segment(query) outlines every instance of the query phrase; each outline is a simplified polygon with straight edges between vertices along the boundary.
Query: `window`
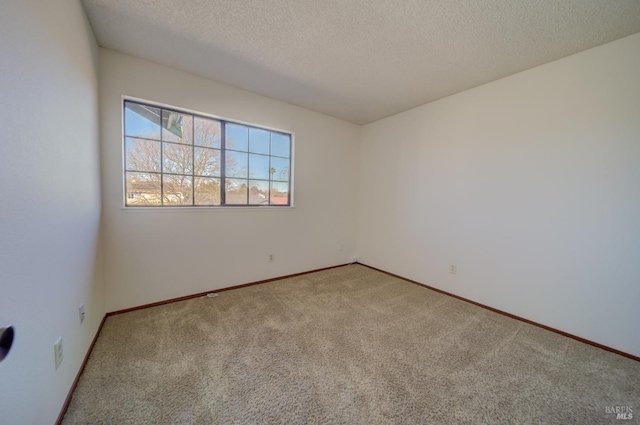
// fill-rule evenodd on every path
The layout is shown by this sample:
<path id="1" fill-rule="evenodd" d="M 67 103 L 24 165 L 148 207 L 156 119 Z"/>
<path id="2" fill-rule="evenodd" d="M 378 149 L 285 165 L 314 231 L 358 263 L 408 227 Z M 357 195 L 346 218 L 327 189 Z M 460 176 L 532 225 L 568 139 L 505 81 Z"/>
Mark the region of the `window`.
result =
<path id="1" fill-rule="evenodd" d="M 125 206 L 291 206 L 291 134 L 223 120 L 177 110 L 129 100 L 124 100 L 124 111 Z"/>

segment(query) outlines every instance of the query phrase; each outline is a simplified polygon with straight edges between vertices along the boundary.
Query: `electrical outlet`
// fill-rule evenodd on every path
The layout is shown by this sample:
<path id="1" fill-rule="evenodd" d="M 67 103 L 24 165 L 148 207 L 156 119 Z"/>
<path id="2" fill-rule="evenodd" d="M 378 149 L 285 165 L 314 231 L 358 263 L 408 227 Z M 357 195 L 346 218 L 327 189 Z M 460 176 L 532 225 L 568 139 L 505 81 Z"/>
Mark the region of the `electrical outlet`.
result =
<path id="1" fill-rule="evenodd" d="M 63 354 L 62 337 L 61 338 L 60 336 L 54 345 L 54 353 L 55 369 L 57 370 L 63 360 Z"/>
<path id="2" fill-rule="evenodd" d="M 79 315 L 81 325 L 84 322 L 85 318 L 85 309 L 84 304 L 80 304 L 79 309 Z"/>
<path id="3" fill-rule="evenodd" d="M 449 272 L 451 274 L 455 274 L 453 275 L 457 274 L 457 265 L 450 265 Z"/>
<path id="4" fill-rule="evenodd" d="M 269 262 L 274 262 L 274 254 L 269 254 Z"/>

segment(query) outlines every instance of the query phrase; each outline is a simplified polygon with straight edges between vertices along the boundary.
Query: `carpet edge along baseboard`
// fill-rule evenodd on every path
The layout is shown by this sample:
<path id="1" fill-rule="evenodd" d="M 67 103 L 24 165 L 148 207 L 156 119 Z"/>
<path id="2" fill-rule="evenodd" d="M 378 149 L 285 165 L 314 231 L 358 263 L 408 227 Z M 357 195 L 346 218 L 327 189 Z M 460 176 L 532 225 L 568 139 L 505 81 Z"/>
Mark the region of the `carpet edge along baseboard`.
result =
<path id="1" fill-rule="evenodd" d="M 60 425 L 61 424 L 68 409 L 73 395 L 76 389 L 80 379 L 83 373 L 90 356 L 92 352 L 106 320 L 107 316 L 106 313 L 102 318 L 97 330 L 89 347 L 77 374 L 72 384 L 58 416 L 56 423 L 56 425 Z"/>
<path id="2" fill-rule="evenodd" d="M 210 293 L 215 293 L 238 289 L 245 287 L 262 284 L 298 276 L 346 266 L 353 264 L 357 264 L 405 281 L 452 297 L 472 304 L 491 311 L 532 325 L 578 341 L 631 359 L 640 362 L 640 357 L 563 331 L 489 306 L 451 293 L 398 275 L 360 262 L 355 262 L 326 267 L 298 273 L 247 283 L 203 292 L 156 302 L 106 313 L 106 316 L 116 315 L 171 303 L 205 296 Z"/>
<path id="3" fill-rule="evenodd" d="M 640 362 L 640 357 L 615 349 L 593 341 L 538 323 L 465 298 L 448 292 L 404 277 L 360 262 L 337 265 L 268 279 L 208 291 L 124 309 L 106 313 L 103 317 L 95 335 L 69 391 L 55 425 L 60 425 L 65 415 L 84 369 L 103 327 L 107 317 L 120 314 L 204 296 L 211 293 L 217 293 L 280 280 L 346 266 L 353 264 L 357 264 L 390 276 L 457 299 L 505 316 L 555 333 L 627 358 Z"/>
<path id="4" fill-rule="evenodd" d="M 449 296 L 485 309 L 505 316 L 517 320 L 558 334 L 612 353 L 640 362 L 640 357 L 634 355 L 581 337 L 551 327 L 489 306 L 451 293 L 407 278 L 363 263 L 358 262 L 357 264 L 402 280 L 443 294 Z"/>
<path id="5" fill-rule="evenodd" d="M 257 285 L 290 278 L 322 271 L 346 266 L 358 263 L 347 263 L 316 269 L 267 279 L 221 288 L 184 296 L 160 301 L 142 305 L 119 310 L 107 313 L 106 316 L 111 316 L 125 313 L 172 303 L 205 296 L 212 293 L 217 293 Z"/>

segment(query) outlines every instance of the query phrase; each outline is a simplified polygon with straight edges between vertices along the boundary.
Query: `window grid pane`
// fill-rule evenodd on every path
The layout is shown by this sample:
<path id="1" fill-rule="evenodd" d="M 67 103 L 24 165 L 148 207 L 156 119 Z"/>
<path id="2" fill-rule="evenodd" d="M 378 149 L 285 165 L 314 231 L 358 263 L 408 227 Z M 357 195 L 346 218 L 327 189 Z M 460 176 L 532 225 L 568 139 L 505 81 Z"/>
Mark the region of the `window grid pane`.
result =
<path id="1" fill-rule="evenodd" d="M 221 155 L 219 149 L 204 148 L 198 147 L 194 147 L 194 175 L 199 176 L 213 176 L 220 177 L 221 173 L 220 165 L 221 167 Z"/>
<path id="2" fill-rule="evenodd" d="M 158 173 L 149 173 L 125 172 L 127 194 L 126 201 L 126 206 L 161 206 L 161 175 Z"/>
<path id="3" fill-rule="evenodd" d="M 216 178 L 196 177 L 194 187 L 194 201 L 195 205 L 216 205 L 214 206 L 220 205 L 221 201 L 220 196 L 220 179 Z"/>
<path id="4" fill-rule="evenodd" d="M 194 117 L 191 115 L 168 110 L 162 110 L 162 140 L 165 141 L 184 144 L 193 144 L 192 136 L 193 130 L 193 121 Z"/>
<path id="5" fill-rule="evenodd" d="M 221 121 L 196 116 L 194 120 L 194 145 L 220 149 L 221 145 Z"/>
<path id="6" fill-rule="evenodd" d="M 163 108 L 127 100 L 124 105 L 125 206 L 258 206 L 262 205 L 289 206 L 290 202 L 291 135 L 262 128 L 215 119 L 168 108 Z"/>

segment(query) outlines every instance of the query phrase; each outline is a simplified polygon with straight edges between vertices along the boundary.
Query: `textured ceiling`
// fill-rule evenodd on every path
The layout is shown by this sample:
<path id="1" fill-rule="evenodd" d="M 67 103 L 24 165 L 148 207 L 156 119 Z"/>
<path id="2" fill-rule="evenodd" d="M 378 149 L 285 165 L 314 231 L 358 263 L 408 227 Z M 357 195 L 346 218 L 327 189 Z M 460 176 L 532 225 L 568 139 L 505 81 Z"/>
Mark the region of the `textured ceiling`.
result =
<path id="1" fill-rule="evenodd" d="M 640 0 L 268 0 L 82 0 L 100 46 L 173 67 L 360 124 L 366 123 L 640 31 Z"/>

